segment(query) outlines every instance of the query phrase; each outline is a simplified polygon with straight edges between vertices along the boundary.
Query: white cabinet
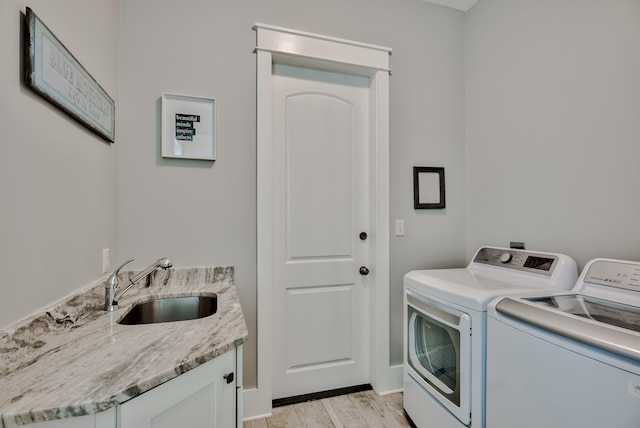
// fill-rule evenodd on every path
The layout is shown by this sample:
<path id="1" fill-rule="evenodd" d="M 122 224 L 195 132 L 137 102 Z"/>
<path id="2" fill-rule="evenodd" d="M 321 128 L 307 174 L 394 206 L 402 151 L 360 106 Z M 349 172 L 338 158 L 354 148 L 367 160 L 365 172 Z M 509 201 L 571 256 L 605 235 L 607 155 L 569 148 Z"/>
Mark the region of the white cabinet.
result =
<path id="1" fill-rule="evenodd" d="M 171 380 L 124 403 L 117 408 L 117 428 L 173 428 L 177 427 L 194 428 L 227 428 L 237 426 L 236 415 L 236 350 L 234 349 Z"/>
<path id="2" fill-rule="evenodd" d="M 241 346 L 195 368 L 124 403 L 100 413 L 45 422 L 30 424 L 26 428 L 212 428 L 221 428 L 242 427 L 242 346 Z"/>

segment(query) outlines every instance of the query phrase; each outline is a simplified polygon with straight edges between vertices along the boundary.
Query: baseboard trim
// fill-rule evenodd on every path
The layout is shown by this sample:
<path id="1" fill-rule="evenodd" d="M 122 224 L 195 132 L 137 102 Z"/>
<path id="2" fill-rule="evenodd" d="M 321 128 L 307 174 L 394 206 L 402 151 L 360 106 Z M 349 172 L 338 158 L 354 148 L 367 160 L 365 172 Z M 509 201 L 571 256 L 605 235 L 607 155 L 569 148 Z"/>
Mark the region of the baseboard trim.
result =
<path id="1" fill-rule="evenodd" d="M 365 391 L 374 389 L 370 384 L 365 384 L 363 385 L 359 385 L 319 392 L 272 400 L 272 408 L 299 403 L 331 397 Z"/>
<path id="2" fill-rule="evenodd" d="M 260 394 L 258 388 L 243 389 L 243 420 L 248 421 L 266 418 L 272 416 L 271 407 L 266 407 L 259 405 L 262 403 L 269 403 L 269 401 L 264 400 L 260 401 Z"/>

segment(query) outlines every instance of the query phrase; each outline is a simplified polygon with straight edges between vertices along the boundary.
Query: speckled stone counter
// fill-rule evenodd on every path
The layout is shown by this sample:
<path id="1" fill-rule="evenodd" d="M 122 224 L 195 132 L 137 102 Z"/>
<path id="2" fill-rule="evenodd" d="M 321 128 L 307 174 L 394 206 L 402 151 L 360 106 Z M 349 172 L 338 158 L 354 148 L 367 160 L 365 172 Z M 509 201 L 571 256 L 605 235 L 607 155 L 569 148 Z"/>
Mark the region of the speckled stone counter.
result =
<path id="1" fill-rule="evenodd" d="M 62 304 L 51 308 L 39 315 L 34 315 L 0 332 L 0 421 L 3 428 L 100 412 L 139 395 L 244 343 L 248 335 L 233 280 L 233 267 L 158 270 L 151 277 L 151 285 L 145 288 L 143 283 L 135 285 L 119 300 L 120 310 L 110 313 L 103 310 L 105 278 L 86 288 Z M 217 313 L 209 317 L 186 321 L 129 326 L 116 323 L 134 304 L 154 296 L 188 296 L 197 293 L 216 293 L 218 297 Z M 137 272 L 122 272 L 120 277 L 121 283 Z"/>

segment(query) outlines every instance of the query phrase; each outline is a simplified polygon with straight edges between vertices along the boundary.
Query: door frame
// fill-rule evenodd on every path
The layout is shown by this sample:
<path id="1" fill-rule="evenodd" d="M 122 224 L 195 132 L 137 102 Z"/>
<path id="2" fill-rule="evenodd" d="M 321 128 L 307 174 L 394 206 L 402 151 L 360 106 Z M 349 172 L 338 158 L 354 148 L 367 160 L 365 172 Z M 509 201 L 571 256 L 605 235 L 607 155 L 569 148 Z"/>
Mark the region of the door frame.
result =
<path id="1" fill-rule="evenodd" d="M 271 355 L 273 272 L 274 213 L 273 190 L 275 185 L 272 137 L 272 64 L 277 63 L 314 68 L 326 71 L 359 75 L 369 77 L 371 81 L 369 89 L 369 140 L 370 202 L 369 211 L 371 228 L 370 237 L 372 271 L 370 275 L 369 305 L 370 325 L 369 349 L 370 355 L 370 383 L 377 393 L 390 392 L 394 385 L 389 355 L 389 74 L 389 57 L 392 49 L 327 36 L 256 23 L 257 42 L 255 51 L 257 59 L 257 330 L 257 388 L 244 391 L 244 418 L 248 419 L 269 416 L 272 411 Z"/>

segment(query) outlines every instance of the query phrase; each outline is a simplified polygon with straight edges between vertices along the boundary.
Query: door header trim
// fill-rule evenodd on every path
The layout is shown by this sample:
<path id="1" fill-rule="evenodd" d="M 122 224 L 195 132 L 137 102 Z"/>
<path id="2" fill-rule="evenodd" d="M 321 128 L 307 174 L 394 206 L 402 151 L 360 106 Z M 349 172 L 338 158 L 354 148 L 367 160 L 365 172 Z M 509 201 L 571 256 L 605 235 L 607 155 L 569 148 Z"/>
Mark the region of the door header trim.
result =
<path id="1" fill-rule="evenodd" d="M 265 51 L 280 55 L 312 58 L 316 61 L 328 61 L 340 64 L 348 64 L 352 67 L 356 66 L 376 71 L 386 71 L 390 72 L 389 63 L 390 48 L 343 39 L 317 34 L 268 25 L 257 23 L 253 27 L 257 34 L 256 52 Z"/>

